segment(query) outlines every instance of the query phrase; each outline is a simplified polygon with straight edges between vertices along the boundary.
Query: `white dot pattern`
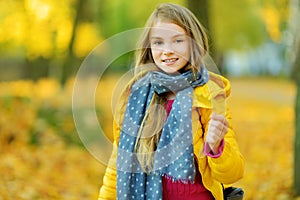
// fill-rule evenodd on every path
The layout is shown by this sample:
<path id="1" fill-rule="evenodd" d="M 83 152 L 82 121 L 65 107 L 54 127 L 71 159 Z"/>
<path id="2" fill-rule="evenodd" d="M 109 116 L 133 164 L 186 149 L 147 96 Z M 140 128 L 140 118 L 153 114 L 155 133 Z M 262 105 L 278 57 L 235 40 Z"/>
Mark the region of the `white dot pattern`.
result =
<path id="1" fill-rule="evenodd" d="M 175 180 L 190 181 L 194 181 L 195 173 L 194 159 L 191 128 L 191 114 L 193 89 L 190 85 L 195 86 L 205 84 L 208 79 L 208 73 L 201 72 L 205 75 L 196 74 L 198 79 L 194 80 L 192 72 L 178 76 L 169 76 L 160 72 L 150 72 L 143 78 L 134 83 L 129 97 L 121 131 L 118 149 L 117 166 L 117 199 L 127 200 L 128 199 L 136 199 L 140 200 L 145 199 L 162 199 L 162 181 L 161 176 L 165 175 Z M 163 128 L 154 157 L 154 170 L 147 174 L 142 171 L 136 155 L 134 149 L 137 134 L 145 113 L 152 98 L 154 93 L 160 94 L 170 90 L 177 92 L 176 98 L 174 102 L 169 116 Z"/>

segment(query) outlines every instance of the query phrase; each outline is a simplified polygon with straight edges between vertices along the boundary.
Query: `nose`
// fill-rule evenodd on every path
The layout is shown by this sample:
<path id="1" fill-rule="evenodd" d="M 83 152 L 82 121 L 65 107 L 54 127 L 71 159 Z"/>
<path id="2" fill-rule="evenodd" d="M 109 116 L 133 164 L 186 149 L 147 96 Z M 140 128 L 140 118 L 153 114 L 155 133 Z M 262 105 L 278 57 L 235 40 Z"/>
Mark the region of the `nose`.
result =
<path id="1" fill-rule="evenodd" d="M 174 50 L 169 46 L 171 45 L 166 45 L 163 49 L 163 54 L 167 56 L 173 54 L 174 52 Z"/>
<path id="2" fill-rule="evenodd" d="M 164 50 L 163 55 L 168 56 L 172 55 L 174 52 L 172 51 L 165 51 Z"/>

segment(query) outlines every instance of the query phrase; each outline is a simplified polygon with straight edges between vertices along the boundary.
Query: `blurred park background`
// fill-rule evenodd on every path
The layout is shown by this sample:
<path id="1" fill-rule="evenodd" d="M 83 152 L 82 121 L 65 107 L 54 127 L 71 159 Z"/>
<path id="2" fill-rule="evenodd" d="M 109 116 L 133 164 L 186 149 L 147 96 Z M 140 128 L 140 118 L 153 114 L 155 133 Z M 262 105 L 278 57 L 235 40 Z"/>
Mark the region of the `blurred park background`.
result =
<path id="1" fill-rule="evenodd" d="M 89 153 L 80 140 L 74 124 L 72 112 L 72 93 L 75 76 L 83 60 L 99 43 L 116 34 L 130 29 L 142 27 L 149 15 L 158 3 L 165 2 L 158 0 L 9 0 L 0 2 L 0 181 L 0 200 L 22 199 L 26 200 L 41 199 L 96 199 L 101 185 L 105 166 Z M 245 177 L 235 185 L 245 188 L 245 199 L 261 200 L 270 199 L 282 200 L 297 199 L 294 186 L 298 184 L 298 195 L 300 195 L 300 177 L 296 172 L 300 170 L 300 159 L 295 149 L 296 133 L 296 97 L 300 74 L 299 57 L 299 0 L 196 0 L 177 0 L 172 2 L 186 6 L 192 10 L 208 30 L 210 40 L 211 54 L 219 68 L 220 72 L 230 79 L 232 86 L 232 94 L 228 104 L 232 112 L 233 120 L 238 142 L 246 161 Z M 131 68 L 133 55 L 128 53 L 115 61 L 101 80 L 105 88 L 97 90 L 96 103 L 97 112 L 105 133 L 111 139 L 112 110 L 110 106 L 112 92 L 120 76 Z"/>

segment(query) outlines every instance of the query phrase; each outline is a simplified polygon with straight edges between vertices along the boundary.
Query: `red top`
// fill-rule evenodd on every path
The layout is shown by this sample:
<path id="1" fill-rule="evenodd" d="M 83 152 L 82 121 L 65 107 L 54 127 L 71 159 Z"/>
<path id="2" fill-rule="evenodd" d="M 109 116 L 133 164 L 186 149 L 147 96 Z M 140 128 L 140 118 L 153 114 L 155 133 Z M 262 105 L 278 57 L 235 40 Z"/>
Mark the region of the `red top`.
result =
<path id="1" fill-rule="evenodd" d="M 163 188 L 163 200 L 214 200 L 214 198 L 211 193 L 211 192 L 207 190 L 204 186 L 202 182 L 201 175 L 197 169 L 196 171 L 195 182 L 191 183 L 173 182 L 170 178 L 163 176 L 162 180 Z M 169 115 L 174 100 L 168 100 L 165 108 L 168 115 Z M 195 166 L 198 170 L 198 166 L 196 161 L 195 160 Z"/>

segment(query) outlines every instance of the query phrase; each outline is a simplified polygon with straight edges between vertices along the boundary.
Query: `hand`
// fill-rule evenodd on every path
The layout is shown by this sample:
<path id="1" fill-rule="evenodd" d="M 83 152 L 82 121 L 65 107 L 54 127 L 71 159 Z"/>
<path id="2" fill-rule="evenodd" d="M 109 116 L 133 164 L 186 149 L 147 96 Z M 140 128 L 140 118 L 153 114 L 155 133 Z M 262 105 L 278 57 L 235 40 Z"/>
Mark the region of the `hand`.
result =
<path id="1" fill-rule="evenodd" d="M 211 116 L 211 119 L 208 124 L 208 132 L 206 137 L 206 141 L 209 145 L 214 154 L 216 154 L 218 153 L 218 149 L 221 143 L 222 139 L 224 139 L 225 134 L 227 133 L 229 124 L 226 118 L 222 115 L 217 114 L 213 112 Z"/>

